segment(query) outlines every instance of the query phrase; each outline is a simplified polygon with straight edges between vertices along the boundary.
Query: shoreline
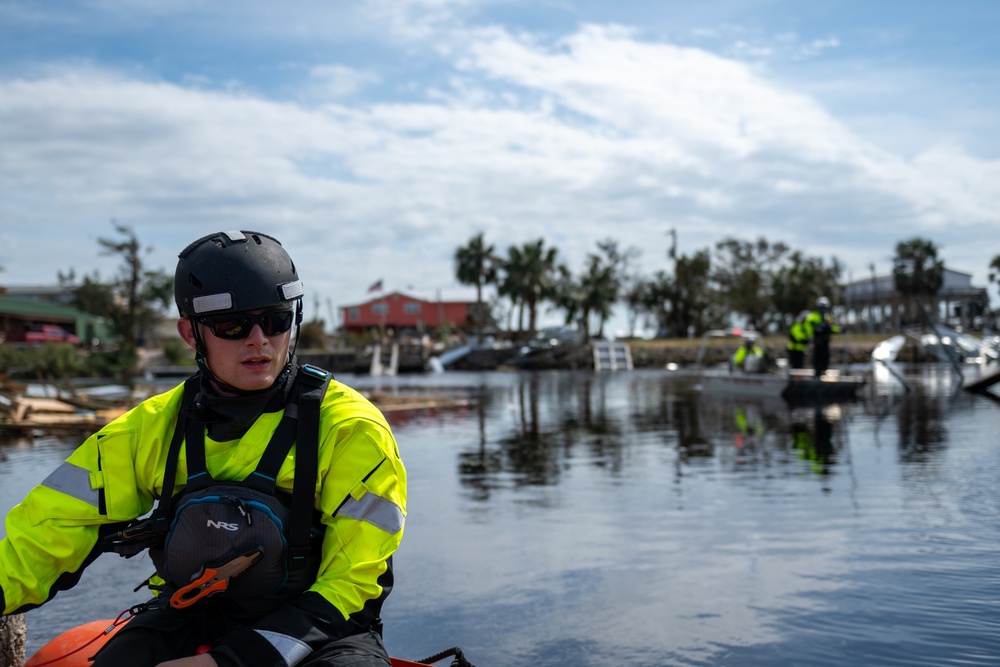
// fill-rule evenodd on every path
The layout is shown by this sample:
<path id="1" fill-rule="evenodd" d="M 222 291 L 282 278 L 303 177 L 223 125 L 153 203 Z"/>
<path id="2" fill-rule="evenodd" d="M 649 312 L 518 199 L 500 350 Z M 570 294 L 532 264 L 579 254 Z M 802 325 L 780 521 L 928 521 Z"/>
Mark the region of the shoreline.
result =
<path id="1" fill-rule="evenodd" d="M 474 349 L 447 367 L 456 371 L 594 369 L 593 345 L 589 342 L 575 345 L 558 345 L 525 357 L 518 357 L 518 347 Z M 671 363 L 682 367 L 695 365 L 703 342 L 699 339 L 626 340 L 616 341 L 628 344 L 634 368 L 664 368 Z M 301 363 L 309 363 L 336 373 L 369 374 L 373 357 L 359 350 L 343 349 L 331 351 L 302 350 L 297 355 Z M 863 337 L 835 339 L 831 345 L 831 361 L 836 365 L 868 363 L 875 348 L 887 335 L 867 335 Z M 417 347 L 401 346 L 397 373 L 401 374 L 425 372 L 427 361 L 435 356 Z M 702 365 L 725 364 L 739 345 L 738 339 L 712 339 L 706 343 Z M 908 340 L 899 354 L 898 362 L 917 363 L 936 360 L 924 352 L 916 341 Z M 776 336 L 762 339 L 761 344 L 773 359 L 787 358 L 787 338 Z"/>

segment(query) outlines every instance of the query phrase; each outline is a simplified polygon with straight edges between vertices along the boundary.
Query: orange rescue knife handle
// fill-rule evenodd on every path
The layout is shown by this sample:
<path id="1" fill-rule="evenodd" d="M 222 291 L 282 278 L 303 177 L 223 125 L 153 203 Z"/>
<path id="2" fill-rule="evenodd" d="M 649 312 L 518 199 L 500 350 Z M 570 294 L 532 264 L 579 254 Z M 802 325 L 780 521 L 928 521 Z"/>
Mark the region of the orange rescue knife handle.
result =
<path id="1" fill-rule="evenodd" d="M 223 578 L 213 581 L 219 574 L 218 569 L 206 568 L 204 573 L 189 584 L 177 590 L 170 598 L 170 604 L 173 608 L 182 609 L 191 606 L 203 597 L 226 590 L 228 586 L 228 579 Z"/>

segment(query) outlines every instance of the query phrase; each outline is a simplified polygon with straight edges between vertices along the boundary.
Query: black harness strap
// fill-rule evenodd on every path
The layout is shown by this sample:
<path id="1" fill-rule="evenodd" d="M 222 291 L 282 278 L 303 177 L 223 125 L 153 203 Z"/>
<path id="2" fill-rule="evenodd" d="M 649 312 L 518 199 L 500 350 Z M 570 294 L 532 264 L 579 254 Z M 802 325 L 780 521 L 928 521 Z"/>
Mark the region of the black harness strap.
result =
<path id="1" fill-rule="evenodd" d="M 331 376 L 329 372 L 310 365 L 303 365 L 300 369 L 284 409 L 284 413 L 255 469 L 241 484 L 274 496 L 277 475 L 292 446 L 296 443 L 296 458 L 288 533 L 290 561 L 289 568 L 294 569 L 304 566 L 309 554 L 318 460 L 320 408 Z M 186 491 L 202 490 L 216 483 L 206 467 L 204 425 L 194 419 L 186 419 L 183 405 L 170 447 L 165 472 L 165 479 L 157 514 L 171 521 L 173 483 L 176 473 L 181 440 L 186 441 L 187 481 Z M 199 386 L 193 377 L 185 383 L 185 402 L 192 399 Z"/>
<path id="2" fill-rule="evenodd" d="M 131 557 L 147 549 L 160 546 L 164 537 L 168 533 L 172 516 L 173 494 L 180 450 L 183 443 L 187 423 L 189 410 L 200 384 L 200 375 L 196 374 L 185 381 L 181 403 L 171 442 L 167 454 L 161 491 L 156 507 L 147 519 L 136 520 L 130 523 L 122 530 L 105 536 L 102 541 L 102 550 L 115 552 L 127 558 Z"/>
<path id="3" fill-rule="evenodd" d="M 153 518 L 166 518 L 168 521 L 172 514 L 173 489 L 174 489 L 180 451 L 189 422 L 194 422 L 188 418 L 188 413 L 200 386 L 201 378 L 200 374 L 196 374 L 185 380 L 182 400 L 167 457 L 164 470 L 164 477 L 159 501 Z"/>
<path id="4" fill-rule="evenodd" d="M 292 507 L 289 532 L 290 544 L 290 568 L 296 569 L 305 565 L 309 552 L 309 541 L 314 503 L 316 478 L 318 473 L 318 461 L 320 410 L 331 377 L 329 372 L 307 364 L 302 366 L 297 379 L 300 387 L 299 404 L 301 412 L 299 416 Z M 306 475 L 302 471 L 310 471 Z"/>

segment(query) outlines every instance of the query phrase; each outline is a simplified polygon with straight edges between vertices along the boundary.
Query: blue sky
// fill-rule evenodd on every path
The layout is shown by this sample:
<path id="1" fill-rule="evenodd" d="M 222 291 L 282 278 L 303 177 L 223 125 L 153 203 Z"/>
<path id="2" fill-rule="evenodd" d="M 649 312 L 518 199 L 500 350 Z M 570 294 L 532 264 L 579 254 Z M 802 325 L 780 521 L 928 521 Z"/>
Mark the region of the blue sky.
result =
<path id="1" fill-rule="evenodd" d="M 97 237 L 114 237 L 111 219 L 132 227 L 150 250 L 147 265 L 172 271 L 178 250 L 205 233 L 236 227 L 272 233 L 288 247 L 307 285 L 307 308 L 363 301 L 368 286 L 381 277 L 387 290 L 454 293 L 453 251 L 479 231 L 499 249 L 544 237 L 575 272 L 603 238 L 642 251 L 636 268 L 648 275 L 668 267 L 669 229 L 677 229 L 678 252 L 691 254 L 729 236 L 784 242 L 815 256 L 840 258 L 851 278 L 888 273 L 896 242 L 918 236 L 934 240 L 947 264 L 984 285 L 990 259 L 1000 253 L 1000 6 L 994 0 L 882 2 L 711 1 L 382 0 L 373 2 L 116 0 L 0 1 L 0 283 L 15 285 L 53 283 L 59 271 L 111 277 L 115 262 L 98 254 Z"/>

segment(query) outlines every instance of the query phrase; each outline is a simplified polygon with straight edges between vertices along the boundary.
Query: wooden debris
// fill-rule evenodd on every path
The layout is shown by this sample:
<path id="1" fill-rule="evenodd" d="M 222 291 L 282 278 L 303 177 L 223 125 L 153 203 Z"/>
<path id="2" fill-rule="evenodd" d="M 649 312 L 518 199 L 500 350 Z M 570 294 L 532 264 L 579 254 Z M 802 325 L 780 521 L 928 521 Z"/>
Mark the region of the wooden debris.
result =
<path id="1" fill-rule="evenodd" d="M 0 430 L 29 432 L 72 431 L 91 432 L 99 429 L 126 411 L 127 407 L 116 407 L 93 410 L 81 408 L 63 400 L 53 398 L 21 396 L 8 394 L 0 394 Z"/>
<path id="2" fill-rule="evenodd" d="M 365 395 L 384 413 L 437 409 L 449 409 L 466 407 L 472 403 L 467 399 L 448 398 L 444 396 L 422 395 L 403 395 L 375 393 Z"/>

